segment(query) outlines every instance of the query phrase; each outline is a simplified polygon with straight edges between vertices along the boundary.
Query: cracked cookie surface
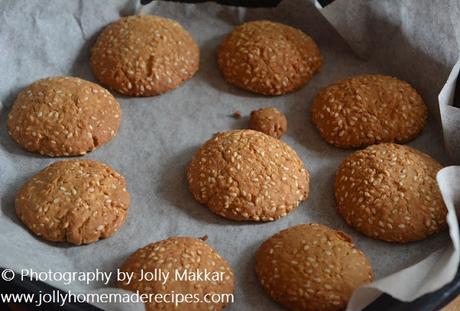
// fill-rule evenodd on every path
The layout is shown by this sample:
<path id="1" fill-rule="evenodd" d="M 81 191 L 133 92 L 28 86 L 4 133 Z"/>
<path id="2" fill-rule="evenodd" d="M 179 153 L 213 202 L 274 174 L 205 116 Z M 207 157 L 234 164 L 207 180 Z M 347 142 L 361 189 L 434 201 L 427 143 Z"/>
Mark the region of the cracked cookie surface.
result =
<path id="1" fill-rule="evenodd" d="M 312 119 L 324 139 L 329 143 L 341 148 L 360 148 L 379 143 L 388 142 L 405 143 L 415 138 L 425 126 L 427 118 L 427 107 L 418 93 L 406 82 L 393 77 L 380 75 L 360 75 L 341 80 L 321 90 L 315 98 L 312 107 Z"/>
<path id="2" fill-rule="evenodd" d="M 335 194 L 338 211 L 350 226 L 370 237 L 386 241 L 403 243 L 423 239 L 446 228 L 447 209 L 444 204 L 436 179 L 436 174 L 443 166 L 426 154 L 407 146 L 388 143 L 375 144 L 350 155 L 341 163 L 336 173 Z"/>
<path id="3" fill-rule="evenodd" d="M 245 23 L 235 28 L 221 43 L 218 52 L 218 66 L 225 79 L 230 83 L 248 91 L 265 95 L 282 95 L 297 90 L 306 84 L 321 67 L 322 59 L 319 49 L 313 39 L 298 29 L 283 24 L 262 20 Z"/>
<path id="4" fill-rule="evenodd" d="M 12 138 L 26 150 L 48 156 L 71 156 L 82 155 L 93 150 L 112 139 L 116 134 L 120 124 L 121 116 L 121 110 L 120 106 L 113 96 L 105 89 L 94 83 L 73 77 L 52 77 L 36 81 L 19 93 L 8 116 L 8 131 Z"/>
<path id="5" fill-rule="evenodd" d="M 195 154 L 187 170 L 187 176 L 190 190 L 197 201 L 208 206 L 213 212 L 226 218 L 235 220 L 272 221 L 284 216 L 294 209 L 309 196 L 309 175 L 303 163 L 294 150 L 285 143 L 263 133 L 251 130 L 236 130 L 217 134 L 203 145 Z"/>
<path id="6" fill-rule="evenodd" d="M 78 245 L 91 243 L 114 234 L 125 221 L 130 203 L 130 196 L 126 189 L 125 179 L 119 174 L 107 165 L 91 160 L 66 160 L 56 162 L 48 166 L 33 177 L 22 186 L 16 196 L 15 204 L 17 216 L 34 234 L 48 241 L 67 242 Z"/>
<path id="7" fill-rule="evenodd" d="M 147 16 L 132 16 L 124 17 L 107 26 L 100 34 L 91 50 L 91 69 L 96 78 L 103 84 L 123 94 L 133 96 L 152 96 L 162 94 L 175 88 L 193 76 L 199 67 L 199 48 L 189 33 L 178 23 L 171 19 L 151 15 Z"/>
<path id="8" fill-rule="evenodd" d="M 304 224 L 288 228 L 279 232 L 264 242 L 257 252 L 255 268 L 257 276 L 264 288 L 273 299 L 290 310 L 317 311 L 335 311 L 344 310 L 355 288 L 373 281 L 372 268 L 366 256 L 352 243 L 351 238 L 344 233 L 319 224 Z"/>
<path id="9" fill-rule="evenodd" d="M 165 240 L 149 244 L 139 249 L 129 256 L 122 266 L 120 270 L 133 274 L 133 280 L 129 282 L 118 282 L 118 286 L 125 289 L 143 294 L 169 295 L 174 292 L 183 294 L 192 295 L 202 301 L 191 303 L 166 303 L 162 301 L 146 303 L 146 310 L 150 311 L 159 310 L 175 310 L 180 311 L 197 310 L 221 310 L 227 305 L 227 301 L 203 302 L 205 298 L 210 299 L 209 294 L 223 295 L 234 294 L 234 274 L 227 261 L 203 240 L 191 237 L 171 237 Z M 160 271 L 170 274 L 166 280 L 151 280 L 141 279 L 141 274 L 154 273 Z M 183 278 L 184 274 L 188 277 Z"/>

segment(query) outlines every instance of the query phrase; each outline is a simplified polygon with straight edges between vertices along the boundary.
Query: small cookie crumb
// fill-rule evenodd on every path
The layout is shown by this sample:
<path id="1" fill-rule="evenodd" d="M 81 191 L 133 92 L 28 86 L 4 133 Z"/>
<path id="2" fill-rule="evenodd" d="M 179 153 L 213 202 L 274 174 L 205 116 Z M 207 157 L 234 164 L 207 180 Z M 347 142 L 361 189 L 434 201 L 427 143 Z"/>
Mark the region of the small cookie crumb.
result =
<path id="1" fill-rule="evenodd" d="M 254 130 L 262 132 L 266 134 L 275 138 L 280 138 L 287 130 L 287 120 L 284 114 L 277 109 L 273 107 L 266 108 L 262 108 L 258 110 L 252 111 L 250 117 L 250 128 Z"/>
<path id="2" fill-rule="evenodd" d="M 232 115 L 232 117 L 236 119 L 240 119 L 241 117 L 242 116 L 240 111 L 235 111 Z"/>
<path id="3" fill-rule="evenodd" d="M 208 239 L 208 235 L 203 235 L 205 236 L 198 238 L 203 241 L 207 241 Z"/>

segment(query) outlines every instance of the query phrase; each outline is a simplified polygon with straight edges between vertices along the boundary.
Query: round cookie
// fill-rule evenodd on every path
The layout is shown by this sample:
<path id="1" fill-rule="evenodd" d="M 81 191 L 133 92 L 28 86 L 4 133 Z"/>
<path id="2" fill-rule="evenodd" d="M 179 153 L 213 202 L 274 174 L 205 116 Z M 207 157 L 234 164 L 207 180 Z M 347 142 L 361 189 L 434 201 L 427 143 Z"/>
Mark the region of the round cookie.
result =
<path id="1" fill-rule="evenodd" d="M 341 80 L 321 90 L 314 100 L 312 108 L 312 119 L 324 139 L 329 143 L 341 148 L 359 148 L 383 142 L 390 142 L 405 143 L 415 138 L 425 126 L 427 118 L 427 107 L 418 93 L 407 83 L 396 78 L 380 75 L 360 75 Z"/>
<path id="2" fill-rule="evenodd" d="M 287 120 L 284 114 L 277 109 L 272 107 L 268 108 L 262 108 L 258 110 L 252 111 L 250 115 L 250 128 L 254 130 L 262 132 L 266 134 L 275 138 L 280 138 L 287 130 Z"/>
<path id="3" fill-rule="evenodd" d="M 232 300 L 227 302 L 224 295 L 232 295 L 234 290 L 234 275 L 228 263 L 212 248 L 200 239 L 189 237 L 171 237 L 167 239 L 148 245 L 131 254 L 122 266 L 121 271 L 127 272 L 133 275 L 133 281 L 118 282 L 118 286 L 124 289 L 149 295 L 157 295 L 165 298 L 167 294 L 193 295 L 196 300 L 175 304 L 174 302 L 152 301 L 146 304 L 146 310 L 208 310 L 221 310 Z M 156 278 L 152 280 L 142 279 L 141 275 L 153 274 L 159 271 L 170 274 L 167 279 Z M 221 302 L 209 302 L 213 294 L 218 295 L 223 298 Z M 203 275 L 202 279 L 193 279 L 194 275 Z M 207 278 L 203 276 L 207 273 Z"/>
<path id="4" fill-rule="evenodd" d="M 347 157 L 341 164 L 336 172 L 335 191 L 338 211 L 350 226 L 370 237 L 386 241 L 403 243 L 423 239 L 430 235 L 445 229 L 447 211 L 440 193 L 436 179 L 436 174 L 443 167 L 429 156 L 411 147 L 389 143 L 381 143 L 356 152 Z"/>
<path id="5" fill-rule="evenodd" d="M 258 131 L 248 130 L 235 130 L 217 134 L 203 145 L 195 154 L 187 170 L 187 176 L 190 190 L 197 201 L 208 206 L 215 213 L 229 219 L 244 221 L 272 221 L 284 216 L 295 208 L 308 197 L 309 187 L 309 175 L 301 160 L 293 149 L 283 142 Z"/>
<path id="6" fill-rule="evenodd" d="M 67 160 L 53 163 L 45 168 L 24 184 L 18 192 L 15 201 L 16 213 L 19 218 L 34 234 L 48 241 L 67 242 L 78 245 L 92 243 L 102 238 L 106 238 L 114 234 L 125 221 L 130 203 L 130 196 L 126 189 L 125 179 L 111 168 L 104 164 L 91 160 Z"/>
<path id="7" fill-rule="evenodd" d="M 91 69 L 96 78 L 103 84 L 123 94 L 133 96 L 151 96 L 161 94 L 173 89 L 192 77 L 199 68 L 199 48 L 191 36 L 180 24 L 173 20 L 156 16 L 130 16 L 123 17 L 106 27 L 99 36 L 91 51 Z"/>
<path id="8" fill-rule="evenodd" d="M 344 310 L 351 296 L 354 289 L 372 281 L 373 277 L 372 269 L 366 256 L 354 246 L 350 238 L 342 232 L 336 231 L 323 225 L 315 224 L 304 224 L 288 228 L 279 232 L 264 242 L 257 252 L 255 270 L 262 285 L 273 300 L 290 310 L 319 311 L 335 311 Z"/>
<path id="9" fill-rule="evenodd" d="M 20 93 L 13 105 L 8 117 L 8 131 L 12 138 L 26 150 L 48 156 L 71 156 L 82 155 L 93 150 L 112 139 L 115 135 L 120 125 L 121 113 L 120 105 L 108 91 L 94 83 L 73 77 L 51 77 L 34 82 Z"/>
<path id="10" fill-rule="evenodd" d="M 221 44 L 218 51 L 218 65 L 225 79 L 230 83 L 245 90 L 265 95 L 282 95 L 296 90 L 304 86 L 321 67 L 322 59 L 319 49 L 313 39 L 297 29 L 283 24 L 262 20 L 245 23 L 235 28 L 224 40 Z"/>

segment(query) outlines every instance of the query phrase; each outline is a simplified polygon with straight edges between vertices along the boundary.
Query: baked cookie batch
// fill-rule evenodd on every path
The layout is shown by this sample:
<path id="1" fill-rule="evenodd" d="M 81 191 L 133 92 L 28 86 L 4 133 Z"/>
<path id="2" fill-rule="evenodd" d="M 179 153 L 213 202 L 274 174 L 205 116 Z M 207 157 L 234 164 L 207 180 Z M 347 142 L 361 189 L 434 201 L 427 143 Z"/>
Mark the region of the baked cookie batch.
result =
<path id="1" fill-rule="evenodd" d="M 339 148 L 365 148 L 354 152 L 343 161 L 336 171 L 335 192 L 338 213 L 350 226 L 369 237 L 390 242 L 404 243 L 423 239 L 446 228 L 446 210 L 435 178 L 442 166 L 426 154 L 398 143 L 406 143 L 419 135 L 427 121 L 427 108 L 421 97 L 408 83 L 392 77 L 377 75 L 363 75 L 346 78 L 321 90 L 312 103 L 312 119 L 325 141 Z M 252 111 L 249 128 L 218 133 L 201 146 L 191 160 L 186 173 L 190 190 L 196 200 L 217 214 L 230 220 L 263 222 L 274 221 L 287 215 L 308 197 L 310 180 L 307 168 L 294 150 L 280 139 L 287 130 L 287 118 L 274 107 Z M 258 279 L 272 299 L 290 310 L 333 311 L 344 309 L 355 288 L 373 281 L 373 270 L 366 256 L 357 249 L 346 234 L 319 224 L 303 224 L 280 231 L 264 242 L 257 251 L 255 269 Z M 48 241 L 87 244 L 112 236 L 124 223 L 131 202 L 124 177 L 108 166 L 95 161 L 74 159 L 54 162 L 35 175 L 18 190 L 15 203 L 17 216 L 32 233 Z M 26 150 L 52 157 L 81 156 L 108 142 L 116 135 L 122 116 L 120 105 L 108 90 L 94 83 L 73 77 L 50 77 L 35 82 L 19 93 L 8 117 L 8 131 L 12 138 Z M 108 25 L 100 34 L 91 50 L 90 64 L 95 77 L 104 86 L 127 96 L 154 96 L 170 91 L 192 77 L 199 68 L 199 48 L 189 33 L 175 21 L 157 16 L 128 16 Z M 268 96 L 282 95 L 304 87 L 321 67 L 322 58 L 318 47 L 311 37 L 292 27 L 268 21 L 254 21 L 237 26 L 218 47 L 217 64 L 225 80 L 241 89 Z M 234 275 L 228 263 L 202 239 L 190 237 L 171 237 L 140 248 L 127 259 L 120 269 L 138 275 L 159 270 L 171 273 L 203 269 L 222 277 L 213 280 L 180 282 L 176 280 L 119 282 L 119 287 L 146 294 L 168 293 L 174 291 L 202 295 L 209 293 L 234 293 Z M 168 304 L 159 302 L 146 304 L 147 310 L 222 310 L 227 303 Z"/>

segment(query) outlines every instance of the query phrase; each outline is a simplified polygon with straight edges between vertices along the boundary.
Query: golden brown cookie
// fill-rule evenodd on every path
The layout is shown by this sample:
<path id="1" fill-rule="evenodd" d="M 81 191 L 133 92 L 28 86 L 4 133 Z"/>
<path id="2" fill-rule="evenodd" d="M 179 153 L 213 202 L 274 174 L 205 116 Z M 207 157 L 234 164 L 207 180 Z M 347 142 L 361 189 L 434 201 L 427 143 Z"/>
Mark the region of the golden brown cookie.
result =
<path id="1" fill-rule="evenodd" d="M 91 51 L 91 66 L 93 74 L 103 84 L 123 94 L 133 96 L 151 96 L 161 94 L 177 87 L 182 83 L 192 77 L 199 67 L 199 48 L 191 36 L 180 24 L 173 20 L 157 16 L 131 16 L 122 18 L 106 27 L 99 36 Z"/>
<path id="2" fill-rule="evenodd" d="M 17 215 L 26 226 L 36 235 L 48 241 L 67 242 L 78 245 L 92 243 L 102 238 L 106 238 L 114 234 L 125 221 L 130 203 L 130 196 L 126 189 L 125 179 L 111 168 L 104 164 L 91 160 L 67 160 L 53 163 L 41 171 L 23 185 L 17 194 L 15 203 Z"/>
<path id="3" fill-rule="evenodd" d="M 334 230 L 326 226 L 317 224 L 302 224 L 283 230 L 266 240 L 259 249 L 256 255 L 256 263 L 255 267 L 256 273 L 262 285 L 272 299 L 290 310 L 317 311 L 335 311 L 344 310 L 354 290 L 359 287 L 373 280 L 372 268 L 366 256 L 352 244 L 351 238 L 342 232 Z"/>
<path id="4" fill-rule="evenodd" d="M 250 128 L 254 130 L 262 132 L 266 134 L 275 138 L 280 138 L 287 130 L 287 120 L 284 114 L 277 109 L 273 107 L 267 108 L 262 108 L 258 110 L 252 111 L 250 115 Z"/>
<path id="5" fill-rule="evenodd" d="M 370 237 L 387 241 L 403 243 L 423 239 L 430 235 L 445 229 L 447 211 L 440 193 L 436 179 L 436 174 L 442 167 L 439 163 L 426 154 L 407 146 L 388 143 L 381 143 L 356 152 L 347 157 L 341 164 L 336 172 L 335 193 L 338 211 L 350 226 Z"/>
<path id="6" fill-rule="evenodd" d="M 396 78 L 380 75 L 362 75 L 348 78 L 337 82 L 320 91 L 314 100 L 312 110 L 312 118 L 322 137 L 329 143 L 341 148 L 359 148 L 382 142 L 390 142 L 405 143 L 415 138 L 425 126 L 427 118 L 427 107 L 418 93 L 407 83 Z"/>
<path id="7" fill-rule="evenodd" d="M 121 109 L 114 97 L 105 89 L 94 83 L 73 77 L 51 77 L 34 82 L 19 94 L 8 116 L 8 131 L 12 138 L 26 150 L 50 156 L 69 156 L 82 155 L 93 150 L 112 139 L 119 128 L 121 116 Z"/>
<path id="8" fill-rule="evenodd" d="M 293 149 L 283 142 L 260 132 L 249 130 L 236 130 L 217 134 L 203 145 L 195 154 L 188 168 L 187 173 L 189 188 L 197 201 L 208 206 L 213 212 L 226 218 L 235 220 L 272 221 L 284 216 L 295 208 L 308 197 L 309 187 L 309 175 L 301 160 Z"/>
<path id="9" fill-rule="evenodd" d="M 218 65 L 225 79 L 230 83 L 248 91 L 265 95 L 280 95 L 294 91 L 304 86 L 321 67 L 322 59 L 319 49 L 313 39 L 297 29 L 283 24 L 262 20 L 245 23 L 235 28 L 224 40 L 221 44 L 218 51 Z"/>
<path id="10" fill-rule="evenodd" d="M 200 239 L 189 237 L 171 237 L 167 239 L 147 245 L 130 255 L 120 269 L 133 275 L 133 280 L 117 283 L 121 288 L 147 295 L 155 295 L 169 299 L 166 301 L 162 300 L 146 303 L 146 310 L 211 310 L 221 310 L 231 301 L 234 289 L 234 275 L 228 263 L 212 248 Z M 171 293 L 177 296 L 194 296 L 181 303 L 176 299 L 177 305 L 172 301 Z M 163 275 L 149 279 L 143 276 L 159 274 Z"/>

